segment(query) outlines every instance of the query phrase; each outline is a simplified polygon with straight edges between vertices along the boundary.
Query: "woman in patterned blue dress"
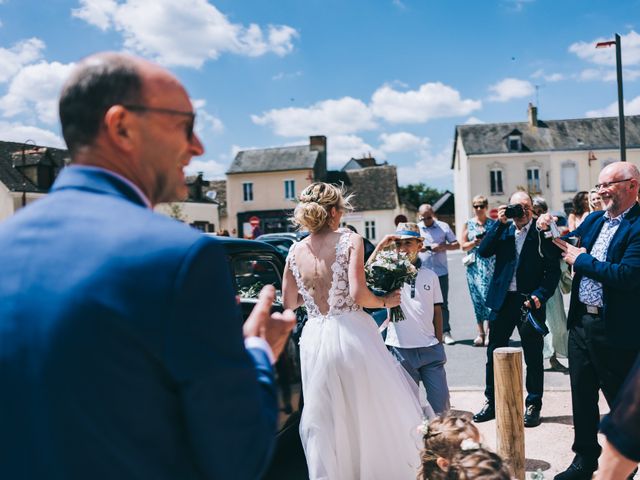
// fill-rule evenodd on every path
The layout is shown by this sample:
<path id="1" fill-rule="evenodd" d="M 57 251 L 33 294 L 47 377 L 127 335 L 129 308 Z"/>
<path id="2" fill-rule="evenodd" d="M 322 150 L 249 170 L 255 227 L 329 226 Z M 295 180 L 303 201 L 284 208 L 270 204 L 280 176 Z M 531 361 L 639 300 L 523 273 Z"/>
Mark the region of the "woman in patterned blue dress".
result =
<path id="1" fill-rule="evenodd" d="M 488 202 L 486 197 L 479 195 L 473 198 L 474 217 L 468 220 L 463 227 L 460 243 L 461 247 L 468 254 L 463 258 L 463 262 L 466 267 L 466 276 L 471 298 L 473 303 L 478 331 L 478 335 L 473 341 L 474 346 L 488 345 L 488 322 L 490 310 L 485 304 L 485 300 L 490 282 L 494 271 L 495 258 L 483 258 L 477 254 L 477 248 L 485 232 L 491 228 L 495 221 L 487 216 Z"/>

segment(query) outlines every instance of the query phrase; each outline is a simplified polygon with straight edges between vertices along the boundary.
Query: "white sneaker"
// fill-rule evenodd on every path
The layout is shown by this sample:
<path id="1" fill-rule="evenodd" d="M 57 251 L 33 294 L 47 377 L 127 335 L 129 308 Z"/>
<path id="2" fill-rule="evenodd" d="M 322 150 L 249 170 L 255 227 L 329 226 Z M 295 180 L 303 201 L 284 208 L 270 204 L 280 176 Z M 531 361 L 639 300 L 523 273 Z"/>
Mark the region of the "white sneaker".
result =
<path id="1" fill-rule="evenodd" d="M 443 335 L 443 340 L 444 344 L 448 345 L 452 345 L 455 344 L 455 341 L 451 335 L 450 332 L 445 332 Z"/>

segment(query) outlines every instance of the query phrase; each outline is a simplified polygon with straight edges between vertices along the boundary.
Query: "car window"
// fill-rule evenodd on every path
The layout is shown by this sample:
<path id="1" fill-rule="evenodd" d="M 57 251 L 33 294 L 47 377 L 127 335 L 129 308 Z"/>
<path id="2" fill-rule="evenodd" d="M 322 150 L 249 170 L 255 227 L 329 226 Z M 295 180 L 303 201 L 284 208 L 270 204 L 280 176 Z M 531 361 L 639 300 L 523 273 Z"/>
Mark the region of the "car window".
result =
<path id="1" fill-rule="evenodd" d="M 268 284 L 274 285 L 279 296 L 281 289 L 281 276 L 275 263 L 269 259 L 263 258 L 257 259 L 251 256 L 242 256 L 232 259 L 232 266 L 237 292 L 241 297 L 252 298 L 257 297 L 259 292 L 262 287 Z"/>

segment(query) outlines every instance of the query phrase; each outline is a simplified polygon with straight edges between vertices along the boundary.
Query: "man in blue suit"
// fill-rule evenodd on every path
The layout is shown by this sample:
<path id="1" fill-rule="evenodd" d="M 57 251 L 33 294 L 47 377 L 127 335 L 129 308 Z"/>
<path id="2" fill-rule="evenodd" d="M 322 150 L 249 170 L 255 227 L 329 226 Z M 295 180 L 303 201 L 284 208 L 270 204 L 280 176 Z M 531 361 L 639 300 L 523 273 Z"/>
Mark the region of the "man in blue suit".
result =
<path id="1" fill-rule="evenodd" d="M 486 299 L 487 306 L 491 309 L 489 345 L 487 349 L 485 405 L 473 418 L 477 423 L 495 419 L 493 357 L 493 353 L 496 348 L 507 346 L 514 327 L 519 329 L 526 366 L 526 386 L 527 392 L 524 425 L 530 428 L 540 424 L 544 377 L 543 362 L 543 335 L 534 328 L 530 322 L 523 321 L 522 307 L 534 309 L 536 317 L 544 324 L 545 310 L 542 305 L 553 295 L 560 277 L 559 255 L 552 246 L 536 229 L 531 198 L 526 192 L 515 192 L 510 199 L 510 204 L 521 207 L 521 213 L 515 216 L 511 223 L 507 217 L 505 204 L 498 209 L 499 220 L 487 233 L 477 252 L 484 257 L 496 256 L 495 269 Z"/>
<path id="2" fill-rule="evenodd" d="M 557 480 L 573 480 L 590 479 L 597 466 L 601 449 L 597 439 L 599 419 L 598 398 L 601 389 L 610 407 L 618 394 L 640 351 L 640 325 L 637 312 L 640 295 L 640 207 L 637 202 L 640 180 L 640 173 L 635 165 L 627 162 L 615 162 L 605 167 L 600 173 L 597 187 L 605 210 L 591 213 L 575 231 L 569 233 L 565 238 L 581 239 L 582 248 L 561 239 L 554 240 L 566 262 L 573 266 L 574 275 L 568 319 L 569 337 L 569 365 L 571 381 L 574 434 L 573 450 L 576 455 L 568 469 L 556 476 Z M 539 218 L 538 228 L 546 230 L 552 217 L 546 215 Z"/>
<path id="3" fill-rule="evenodd" d="M 101 54 L 82 60 L 65 84 L 60 101 L 61 128 L 71 155 L 71 165 L 62 171 L 47 197 L 31 205 L 0 225 L 0 477 L 10 479 L 258 479 L 269 459 L 276 429 L 277 405 L 272 366 L 296 320 L 291 312 L 269 316 L 274 290 L 264 290 L 258 305 L 243 327 L 223 252 L 217 242 L 174 220 L 154 213 L 150 206 L 186 196 L 183 169 L 192 157 L 203 154 L 203 147 L 193 130 L 194 114 L 188 95 L 175 77 L 150 62 L 121 54 Z"/>

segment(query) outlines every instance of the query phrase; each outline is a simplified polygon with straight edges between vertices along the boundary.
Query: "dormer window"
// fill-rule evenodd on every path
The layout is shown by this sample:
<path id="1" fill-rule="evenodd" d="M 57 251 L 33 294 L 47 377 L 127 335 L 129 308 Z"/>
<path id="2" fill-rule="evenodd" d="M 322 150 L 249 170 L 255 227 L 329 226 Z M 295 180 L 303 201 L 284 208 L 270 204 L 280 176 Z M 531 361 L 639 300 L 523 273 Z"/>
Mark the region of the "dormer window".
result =
<path id="1" fill-rule="evenodd" d="M 520 135 L 518 135 L 512 134 L 508 136 L 507 145 L 509 151 L 521 151 L 522 147 L 522 140 Z"/>

